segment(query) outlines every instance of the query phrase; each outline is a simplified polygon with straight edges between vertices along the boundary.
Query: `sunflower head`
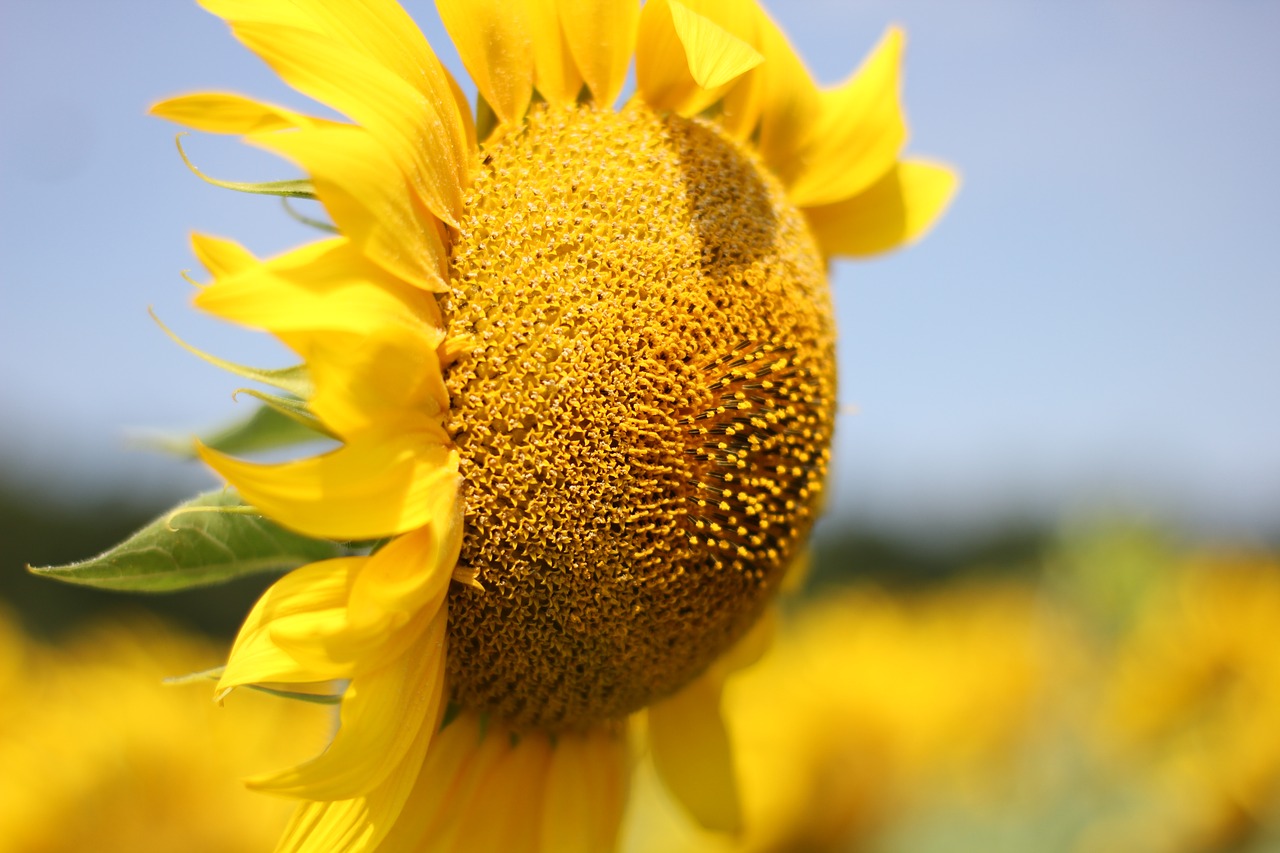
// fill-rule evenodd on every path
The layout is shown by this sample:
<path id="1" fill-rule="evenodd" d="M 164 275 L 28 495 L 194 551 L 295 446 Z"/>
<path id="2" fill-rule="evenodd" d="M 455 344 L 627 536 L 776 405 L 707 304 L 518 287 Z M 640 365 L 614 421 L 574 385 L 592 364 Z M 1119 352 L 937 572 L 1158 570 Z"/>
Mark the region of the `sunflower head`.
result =
<path id="1" fill-rule="evenodd" d="M 445 302 L 449 328 L 473 344 L 447 371 L 453 439 L 460 451 L 468 527 L 460 562 L 475 571 L 484 590 L 457 585 L 450 595 L 450 677 L 456 702 L 524 725 L 582 727 L 631 713 L 689 683 L 751 625 L 808 529 L 826 470 L 834 396 L 833 330 L 822 259 L 801 215 L 756 156 L 706 122 L 658 113 L 639 102 L 618 113 L 583 104 L 533 109 L 521 129 L 491 144 L 468 197 L 451 264 L 451 294 Z"/>

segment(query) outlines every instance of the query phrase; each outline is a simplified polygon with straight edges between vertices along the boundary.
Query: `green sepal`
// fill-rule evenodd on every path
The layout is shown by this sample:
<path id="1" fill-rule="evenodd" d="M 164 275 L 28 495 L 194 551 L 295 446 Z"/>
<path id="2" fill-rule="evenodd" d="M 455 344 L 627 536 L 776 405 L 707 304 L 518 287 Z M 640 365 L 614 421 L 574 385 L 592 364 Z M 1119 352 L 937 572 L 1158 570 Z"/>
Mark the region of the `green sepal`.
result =
<path id="1" fill-rule="evenodd" d="M 262 517 L 254 508 L 244 505 L 236 494 L 223 489 L 204 493 L 166 513 L 118 545 L 93 559 L 61 566 L 27 568 L 34 574 L 78 585 L 132 592 L 167 592 L 220 583 L 251 574 L 289 570 L 308 563 L 347 555 L 347 550 L 337 543 L 314 539 L 294 533 Z"/>
<path id="2" fill-rule="evenodd" d="M 313 394 L 314 388 L 307 367 L 303 364 L 283 368 L 267 369 L 247 367 L 236 365 L 240 372 L 237 375 L 272 386 L 286 392 L 296 398 L 307 399 Z"/>
<path id="3" fill-rule="evenodd" d="M 287 690 L 254 684 L 247 684 L 242 686 L 264 693 L 282 698 L 322 705 L 339 705 L 342 699 L 342 694 L 309 693 L 302 691 Z M 163 683 L 168 686 L 180 686 L 207 681 L 217 682 L 225 670 L 225 665 L 181 676 L 176 676 L 163 679 Z"/>
<path id="4" fill-rule="evenodd" d="M 296 221 L 302 224 L 329 234 L 341 234 L 340 229 L 331 223 L 320 220 L 307 216 L 299 211 L 295 210 L 289 203 L 287 198 L 282 198 L 282 203 L 287 214 Z"/>
<path id="5" fill-rule="evenodd" d="M 241 392 L 260 398 L 271 398 L 272 402 L 258 407 L 248 416 L 198 439 L 205 446 L 223 453 L 237 455 L 266 451 L 324 439 L 330 437 L 300 401 L 245 389 Z M 141 444 L 187 459 L 194 459 L 196 455 L 191 437 L 185 434 L 143 438 Z M 300 408 L 300 414 L 285 409 L 292 406 Z"/>
<path id="6" fill-rule="evenodd" d="M 177 148 L 184 163 L 192 173 L 205 182 L 218 187 L 244 193 L 276 196 L 288 198 L 298 198 L 317 200 L 312 181 L 305 179 L 299 179 L 265 182 L 233 182 L 216 179 L 205 174 L 190 161 L 183 148 L 181 139 L 186 133 L 179 133 L 176 137 Z"/>
<path id="7" fill-rule="evenodd" d="M 306 366 L 301 364 L 285 368 L 271 369 L 258 368 L 242 365 L 219 358 L 203 351 L 186 342 L 164 324 L 150 307 L 148 312 L 156 324 L 178 345 L 205 361 L 242 378 L 263 383 L 280 389 L 296 397 L 305 399 L 311 396 L 313 388 Z"/>
<path id="8" fill-rule="evenodd" d="M 477 92 L 475 114 L 475 123 L 476 137 L 482 144 L 491 135 L 498 125 L 498 119 L 492 107 L 482 95 Z"/>
<path id="9" fill-rule="evenodd" d="M 461 706 L 453 702 L 447 702 L 445 710 L 442 716 L 438 731 L 442 731 L 461 715 Z"/>
<path id="10" fill-rule="evenodd" d="M 316 416 L 312 414 L 305 401 L 295 397 L 275 395 L 253 389 L 238 389 L 237 394 L 246 394 L 261 401 L 278 416 L 294 422 L 298 429 L 311 433 L 310 439 L 304 438 L 300 440 L 314 440 L 320 438 L 338 438 Z"/>

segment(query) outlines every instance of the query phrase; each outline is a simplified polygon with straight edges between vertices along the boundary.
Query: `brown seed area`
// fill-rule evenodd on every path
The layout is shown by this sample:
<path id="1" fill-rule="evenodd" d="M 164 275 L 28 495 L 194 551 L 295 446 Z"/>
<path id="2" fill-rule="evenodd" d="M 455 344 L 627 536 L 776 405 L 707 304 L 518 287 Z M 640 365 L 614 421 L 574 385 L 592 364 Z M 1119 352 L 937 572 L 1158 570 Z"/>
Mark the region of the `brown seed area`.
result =
<path id="1" fill-rule="evenodd" d="M 689 683 L 746 631 L 761 612 L 810 526 L 826 471 L 834 402 L 833 328 L 823 262 L 803 219 L 751 153 L 702 121 L 660 116 L 635 103 L 619 113 L 584 106 L 532 109 L 524 128 L 487 147 L 452 254 L 452 292 L 445 304 L 451 335 L 468 337 L 470 351 L 446 370 L 453 409 L 450 428 L 462 458 L 466 529 L 460 564 L 475 571 L 485 591 L 455 584 L 450 592 L 448 670 L 453 702 L 519 726 L 575 730 L 631 713 Z"/>

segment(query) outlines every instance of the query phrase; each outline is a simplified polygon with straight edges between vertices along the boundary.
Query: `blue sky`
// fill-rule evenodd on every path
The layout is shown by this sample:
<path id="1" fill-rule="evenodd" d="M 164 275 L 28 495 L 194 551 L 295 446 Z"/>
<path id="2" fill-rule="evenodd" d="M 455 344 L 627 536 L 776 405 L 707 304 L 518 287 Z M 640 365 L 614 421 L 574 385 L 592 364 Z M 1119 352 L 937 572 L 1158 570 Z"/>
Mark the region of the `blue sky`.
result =
<path id="1" fill-rule="evenodd" d="M 1280 77 L 1280 5 L 1239 0 L 1103 3 L 793 0 L 769 6 L 822 81 L 842 80 L 891 21 L 908 30 L 906 98 L 914 151 L 957 163 L 966 183 L 946 221 L 918 247 L 874 262 L 836 265 L 832 275 L 840 328 L 841 401 L 858 410 L 840 421 L 830 513 L 908 523 L 949 523 L 1009 512 L 1047 513 L 1111 506 L 1146 509 L 1221 530 L 1273 530 L 1280 517 L 1280 286 L 1272 243 L 1280 229 L 1280 113 L 1275 94 Z M 257 252 L 275 252 L 313 236 L 283 215 L 276 201 L 215 190 L 186 173 L 173 148 L 173 127 L 143 115 L 149 102 L 180 91 L 223 88 L 304 106 L 208 14 L 181 0 L 5 0 L 0 15 L 0 463 L 26 480 L 85 490 L 110 481 L 145 488 L 178 477 L 193 487 L 205 477 L 196 470 L 127 449 L 128 428 L 195 429 L 225 421 L 247 406 L 230 401 L 237 382 L 175 348 L 146 317 L 149 305 L 191 342 L 243 362 L 283 363 L 285 356 L 267 340 L 195 316 L 179 271 L 194 267 L 186 235 L 196 229 L 239 238 Z M 292 176 L 289 166 L 223 138 L 193 137 L 188 151 L 210 174 L 247 181 Z M 428 2 L 408 5 L 440 53 L 464 77 Z"/>

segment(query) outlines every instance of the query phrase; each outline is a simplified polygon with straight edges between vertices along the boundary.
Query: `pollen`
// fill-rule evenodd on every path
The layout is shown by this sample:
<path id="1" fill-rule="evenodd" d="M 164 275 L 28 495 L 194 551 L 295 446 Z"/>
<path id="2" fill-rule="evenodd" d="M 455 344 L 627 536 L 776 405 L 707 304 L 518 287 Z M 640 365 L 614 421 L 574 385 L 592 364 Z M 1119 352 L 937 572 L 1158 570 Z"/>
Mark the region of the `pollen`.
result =
<path id="1" fill-rule="evenodd" d="M 455 583 L 450 593 L 447 668 L 453 703 L 517 726 L 569 731 L 620 718 L 686 686 L 746 632 L 768 602 L 811 525 L 823 486 L 834 417 L 834 334 L 823 260 L 803 219 L 753 153 L 701 120 L 657 114 L 637 101 L 618 113 L 585 105 L 532 108 L 525 125 L 485 147 L 451 257 L 451 293 L 444 301 L 451 337 L 468 345 L 445 373 L 452 406 L 450 432 L 462 458 L 466 531 L 459 563 L 484 589 Z"/>

